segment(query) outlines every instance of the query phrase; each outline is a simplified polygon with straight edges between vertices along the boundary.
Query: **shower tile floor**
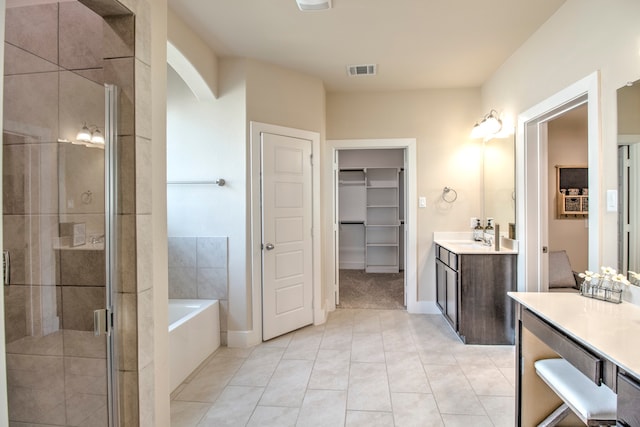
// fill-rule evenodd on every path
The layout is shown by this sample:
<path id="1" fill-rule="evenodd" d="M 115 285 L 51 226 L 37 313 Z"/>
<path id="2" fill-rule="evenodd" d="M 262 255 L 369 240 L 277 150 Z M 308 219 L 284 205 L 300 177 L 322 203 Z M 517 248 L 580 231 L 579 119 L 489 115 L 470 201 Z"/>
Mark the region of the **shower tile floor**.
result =
<path id="1" fill-rule="evenodd" d="M 325 325 L 306 327 L 248 349 L 220 348 L 171 394 L 171 426 L 368 426 L 514 426 L 514 346 L 475 346 L 462 344 L 441 315 L 418 315 L 399 310 L 376 310 L 342 309 L 331 312 Z"/>

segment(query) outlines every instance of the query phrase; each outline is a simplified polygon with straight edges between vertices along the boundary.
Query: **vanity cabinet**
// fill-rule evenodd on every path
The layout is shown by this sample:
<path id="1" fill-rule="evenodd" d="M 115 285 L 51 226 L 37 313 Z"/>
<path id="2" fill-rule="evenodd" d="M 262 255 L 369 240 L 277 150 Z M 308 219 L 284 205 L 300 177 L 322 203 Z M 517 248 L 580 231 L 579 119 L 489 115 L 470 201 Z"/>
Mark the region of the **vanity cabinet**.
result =
<path id="1" fill-rule="evenodd" d="M 458 326 L 458 291 L 459 285 L 458 281 L 457 260 L 457 255 L 440 246 L 437 246 L 436 267 L 436 302 L 446 319 L 457 332 Z"/>
<path id="2" fill-rule="evenodd" d="M 617 379 L 617 419 L 619 426 L 628 427 L 640 425 L 640 383 L 630 376 L 624 373 L 619 373 Z"/>
<path id="3" fill-rule="evenodd" d="M 507 295 L 507 292 L 516 290 L 517 259 L 515 254 L 486 253 L 458 254 L 436 244 L 436 304 L 464 343 L 471 344 L 514 344 L 514 304 Z"/>

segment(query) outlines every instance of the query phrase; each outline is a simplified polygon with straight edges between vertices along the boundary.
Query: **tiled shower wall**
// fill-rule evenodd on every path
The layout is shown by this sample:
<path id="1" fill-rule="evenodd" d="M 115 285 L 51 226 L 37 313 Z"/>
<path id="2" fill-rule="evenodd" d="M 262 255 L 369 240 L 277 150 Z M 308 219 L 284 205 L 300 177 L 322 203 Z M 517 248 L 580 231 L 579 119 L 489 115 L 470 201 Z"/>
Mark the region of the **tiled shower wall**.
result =
<path id="1" fill-rule="evenodd" d="M 80 76 L 88 81 L 114 83 L 120 87 L 118 135 L 119 152 L 118 237 L 119 246 L 118 291 L 119 380 L 121 425 L 154 425 L 153 334 L 153 290 L 151 250 L 151 180 L 150 5 L 148 0 L 121 0 L 137 16 L 129 15 L 115 0 L 80 0 L 105 18 L 87 12 L 79 2 L 71 1 L 15 8 L 7 11 L 5 39 L 12 45 L 4 51 L 24 59 L 17 62 L 5 59 L 5 73 L 16 76 L 13 84 L 5 84 L 5 113 L 16 106 L 11 90 L 24 93 L 21 98 L 33 101 L 36 108 L 25 108 L 29 131 L 45 136 L 33 144 L 25 157 L 30 163 L 13 162 L 15 156 L 4 156 L 3 180 L 11 186 L 10 170 L 22 171 L 21 165 L 30 165 L 33 169 L 56 167 L 56 154 L 50 149 L 58 145 L 56 138 L 65 138 L 64 118 L 80 119 L 84 108 L 82 93 L 63 93 L 67 77 Z M 58 196 L 55 179 L 46 178 L 33 188 L 40 190 L 30 211 L 36 215 L 21 223 L 19 215 L 5 216 L 4 231 L 5 241 L 24 234 L 24 227 L 31 226 L 30 257 L 13 257 L 14 279 L 29 283 L 31 298 L 38 297 L 38 303 L 26 306 L 54 309 L 42 312 L 41 320 L 57 315 L 64 330 L 46 335 L 34 342 L 27 329 L 16 327 L 14 340 L 7 348 L 8 366 L 15 365 L 20 373 L 9 377 L 31 385 L 40 384 L 21 399 L 25 409 L 22 414 L 33 422 L 41 422 L 100 425 L 101 421 L 86 418 L 79 400 L 56 406 L 48 399 L 39 409 L 35 399 L 48 393 L 53 400 L 63 397 L 59 387 L 68 386 L 69 395 L 78 398 L 102 394 L 105 388 L 104 379 L 85 375 L 75 368 L 77 362 L 95 361 L 104 364 L 104 342 L 95 350 L 86 338 L 87 318 L 76 316 L 55 301 L 96 303 L 80 294 L 105 295 L 93 286 L 104 279 L 78 281 L 74 272 L 81 268 L 86 274 L 89 259 L 51 250 L 60 220 L 77 222 L 78 218 L 56 218 L 60 213 L 41 203 L 47 194 L 57 206 Z M 26 315 L 17 313 L 18 304 L 9 303 L 7 316 L 9 323 L 24 324 Z M 50 268 L 37 272 L 24 262 L 28 259 L 40 264 L 45 260 Z M 9 287 L 7 302 L 20 297 L 20 287 Z M 36 84 L 53 76 L 53 91 Z M 4 142 L 17 145 L 12 149 L 17 152 L 22 141 L 4 136 Z M 5 204 L 16 214 L 25 200 L 18 197 L 18 205 Z M 33 351 L 46 363 L 34 364 Z M 55 319 L 51 327 L 40 328 L 45 334 L 55 327 Z M 16 186 L 25 181 L 18 172 Z M 21 247 L 18 243 L 12 250 L 18 255 Z M 5 126 L 16 124 L 5 117 Z M 60 69 L 57 65 L 71 69 L 73 73 Z M 85 256 L 99 255 L 88 250 Z M 104 275 L 104 271 L 96 270 L 96 276 Z M 17 82 L 26 78 L 33 82 Z M 10 397 L 10 406 L 17 402 Z M 105 402 L 101 397 L 94 402 Z"/>
<path id="2" fill-rule="evenodd" d="M 214 299 L 219 300 L 220 314 L 221 342 L 226 345 L 228 300 L 228 237 L 168 237 L 169 299 Z"/>

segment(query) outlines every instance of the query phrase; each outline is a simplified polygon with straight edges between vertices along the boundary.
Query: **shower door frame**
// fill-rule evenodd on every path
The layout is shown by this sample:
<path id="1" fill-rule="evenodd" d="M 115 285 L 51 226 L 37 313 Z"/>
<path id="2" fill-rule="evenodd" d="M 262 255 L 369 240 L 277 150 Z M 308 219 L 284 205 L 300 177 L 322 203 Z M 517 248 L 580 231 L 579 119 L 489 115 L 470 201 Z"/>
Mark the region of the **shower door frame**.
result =
<path id="1" fill-rule="evenodd" d="M 117 227 L 118 161 L 117 126 L 118 108 L 118 87 L 112 84 L 105 84 L 105 220 L 105 255 L 106 323 L 106 334 L 107 346 L 106 350 L 107 372 L 107 391 L 108 425 L 112 427 L 119 425 L 119 419 L 117 363 L 117 348 L 115 340 L 116 320 L 117 258 Z"/>

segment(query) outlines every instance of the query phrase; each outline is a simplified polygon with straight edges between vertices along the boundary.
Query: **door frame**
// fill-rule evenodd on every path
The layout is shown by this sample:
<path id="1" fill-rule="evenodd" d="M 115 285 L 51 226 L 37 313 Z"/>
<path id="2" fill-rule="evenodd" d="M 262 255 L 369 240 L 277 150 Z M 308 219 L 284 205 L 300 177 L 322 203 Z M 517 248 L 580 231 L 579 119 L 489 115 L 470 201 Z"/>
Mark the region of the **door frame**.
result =
<path id="1" fill-rule="evenodd" d="M 269 133 L 311 141 L 312 165 L 312 245 L 313 259 L 312 263 L 313 313 L 313 323 L 317 325 L 326 322 L 326 313 L 325 306 L 322 302 L 321 271 L 320 186 L 320 169 L 319 165 L 320 151 L 320 133 L 259 122 L 250 121 L 250 209 L 251 221 L 250 236 L 251 254 L 250 258 L 251 268 L 251 298 L 246 303 L 251 307 L 252 329 L 244 346 L 256 345 L 262 341 L 262 247 L 261 166 L 262 151 L 261 146 L 261 133 Z"/>
<path id="2" fill-rule="evenodd" d="M 548 289 L 548 256 L 542 253 L 542 247 L 548 246 L 548 220 L 547 151 L 547 122 L 580 105 L 587 103 L 588 128 L 589 212 L 588 228 L 589 232 L 589 268 L 596 272 L 599 268 L 601 257 L 600 245 L 601 237 L 601 222 L 603 211 L 600 202 L 602 187 L 600 177 L 601 159 L 600 80 L 600 72 L 596 71 L 518 115 L 516 142 L 517 239 L 520 240 L 518 262 L 518 291 L 543 292 Z"/>
<path id="3" fill-rule="evenodd" d="M 326 184 L 325 201 L 328 209 L 325 213 L 326 220 L 325 232 L 326 250 L 325 257 L 326 261 L 325 274 L 327 281 L 327 292 L 326 303 L 329 311 L 336 310 L 335 295 L 338 261 L 335 234 L 337 230 L 337 218 L 335 193 L 336 183 L 336 174 L 334 170 L 334 161 L 337 151 L 352 149 L 405 149 L 405 163 L 407 167 L 405 171 L 405 221 L 404 225 L 405 243 L 405 293 L 407 312 L 412 313 L 433 313 L 432 301 L 418 301 L 417 286 L 417 150 L 416 138 L 388 138 L 386 139 L 361 139 L 327 140 L 326 162 L 324 169 L 328 180 Z"/>

